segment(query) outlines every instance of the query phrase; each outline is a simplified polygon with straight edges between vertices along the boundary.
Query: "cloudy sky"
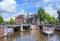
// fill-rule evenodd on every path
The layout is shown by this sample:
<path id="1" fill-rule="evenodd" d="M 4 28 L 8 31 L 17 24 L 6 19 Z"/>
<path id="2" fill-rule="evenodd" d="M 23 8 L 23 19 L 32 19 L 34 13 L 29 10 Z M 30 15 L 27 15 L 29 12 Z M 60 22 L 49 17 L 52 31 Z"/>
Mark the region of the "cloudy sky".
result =
<path id="1" fill-rule="evenodd" d="M 57 17 L 57 9 L 59 9 L 60 7 L 60 0 L 0 0 L 0 10 L 2 13 L 2 15 L 6 21 L 10 18 L 14 18 L 16 16 L 20 14 L 25 14 L 29 12 L 29 13 L 34 14 L 32 13 L 37 13 L 38 9 L 42 7 L 44 8 L 46 12 L 47 12 L 52 16 Z"/>

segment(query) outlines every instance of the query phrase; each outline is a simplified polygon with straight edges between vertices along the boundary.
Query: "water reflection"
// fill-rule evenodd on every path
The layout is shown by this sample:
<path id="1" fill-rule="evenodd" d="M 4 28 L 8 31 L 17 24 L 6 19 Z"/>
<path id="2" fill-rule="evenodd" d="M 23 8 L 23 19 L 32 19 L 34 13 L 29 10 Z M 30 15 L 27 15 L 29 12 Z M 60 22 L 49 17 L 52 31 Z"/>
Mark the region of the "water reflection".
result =
<path id="1" fill-rule="evenodd" d="M 17 31 L 19 32 L 13 32 L 11 31 L 9 32 L 7 37 L 4 37 L 0 38 L 0 41 L 60 41 L 60 32 L 55 32 L 53 35 L 49 36 L 49 39 L 48 36 L 45 35 L 41 32 L 43 31 L 35 30 L 27 30 L 23 32 Z M 12 29 L 11 28 L 11 30 L 12 30 Z M 12 33 L 11 34 L 11 32 L 12 32 Z"/>

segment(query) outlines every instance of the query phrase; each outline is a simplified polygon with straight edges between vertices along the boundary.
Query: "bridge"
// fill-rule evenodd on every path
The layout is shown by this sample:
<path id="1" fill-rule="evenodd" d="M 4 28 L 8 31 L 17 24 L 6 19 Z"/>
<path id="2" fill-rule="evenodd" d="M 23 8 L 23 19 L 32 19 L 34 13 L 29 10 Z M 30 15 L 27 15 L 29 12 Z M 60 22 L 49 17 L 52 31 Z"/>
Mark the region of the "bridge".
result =
<path id="1" fill-rule="evenodd" d="M 22 26 L 28 26 L 32 24 L 16 24 L 10 25 L 12 24 L 7 24 L 5 25 L 0 25 L 0 27 L 11 27 Z"/>
<path id="2" fill-rule="evenodd" d="M 6 25 L 1 24 L 0 27 L 11 27 L 22 26 L 29 26 L 34 25 L 45 26 L 60 26 L 60 25 L 52 24 L 4 24 Z"/>
<path id="3" fill-rule="evenodd" d="M 23 29 L 24 31 L 23 26 L 31 26 L 31 24 L 12 24 L 14 25 L 8 24 L 4 24 L 6 25 L 1 24 L 0 27 L 7 28 L 13 28 L 13 29 L 17 27 L 18 27 L 22 28 L 19 30 L 23 31 Z"/>
<path id="4" fill-rule="evenodd" d="M 34 24 L 16 24 L 10 25 L 12 24 L 7 24 L 5 25 L 0 25 L 0 27 L 7 27 L 5 28 L 12 27 L 14 28 L 20 26 L 22 28 L 19 30 L 23 31 L 23 29 L 24 31 L 23 26 L 30 26 Z M 50 24 L 37 24 L 35 25 L 42 26 L 48 26 L 53 27 L 51 26 L 57 27 L 55 26 L 60 26 L 60 25 Z"/>

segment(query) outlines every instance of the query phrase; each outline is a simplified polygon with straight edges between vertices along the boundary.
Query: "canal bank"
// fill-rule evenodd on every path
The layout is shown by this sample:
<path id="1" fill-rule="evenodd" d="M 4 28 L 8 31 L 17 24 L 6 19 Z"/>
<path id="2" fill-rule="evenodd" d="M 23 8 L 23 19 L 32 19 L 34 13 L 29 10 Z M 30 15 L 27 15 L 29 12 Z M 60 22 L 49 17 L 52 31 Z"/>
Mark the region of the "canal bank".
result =
<path id="1" fill-rule="evenodd" d="M 8 32 L 7 28 L 1 27 L 0 28 L 0 37 L 4 37 L 7 36 L 7 32 L 8 34 L 7 30 Z"/>

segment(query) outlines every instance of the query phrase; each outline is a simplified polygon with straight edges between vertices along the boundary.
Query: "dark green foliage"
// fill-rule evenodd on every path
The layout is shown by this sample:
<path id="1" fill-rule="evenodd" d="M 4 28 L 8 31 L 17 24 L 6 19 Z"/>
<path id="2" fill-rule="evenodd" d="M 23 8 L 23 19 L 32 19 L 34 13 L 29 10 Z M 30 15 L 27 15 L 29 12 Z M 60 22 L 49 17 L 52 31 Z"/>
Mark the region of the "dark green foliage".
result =
<path id="1" fill-rule="evenodd" d="M 14 24 L 15 22 L 16 21 L 12 18 L 10 18 L 9 22 L 10 24 Z"/>
<path id="2" fill-rule="evenodd" d="M 4 22 L 2 15 L 0 13 L 0 24 Z"/>
<path id="3" fill-rule="evenodd" d="M 43 21 L 45 18 L 45 12 L 43 8 L 40 8 L 37 13 L 37 18 L 41 20 L 39 21 Z"/>

